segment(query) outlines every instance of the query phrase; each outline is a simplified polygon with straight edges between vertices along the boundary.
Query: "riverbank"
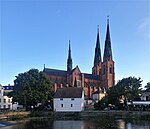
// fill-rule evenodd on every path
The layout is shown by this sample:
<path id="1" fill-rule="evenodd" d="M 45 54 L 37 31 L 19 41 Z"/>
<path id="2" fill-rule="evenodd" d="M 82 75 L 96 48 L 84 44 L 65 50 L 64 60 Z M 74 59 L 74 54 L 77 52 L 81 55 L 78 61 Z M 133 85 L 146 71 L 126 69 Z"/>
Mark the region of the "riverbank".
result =
<path id="1" fill-rule="evenodd" d="M 74 112 L 55 112 L 47 111 L 45 112 L 41 111 L 37 112 L 37 111 L 35 112 L 11 112 L 1 113 L 0 116 L 0 120 L 6 119 L 11 120 L 13 120 L 27 118 L 33 119 L 38 117 L 39 118 L 48 118 L 56 120 L 85 120 L 90 119 L 92 120 L 104 118 L 125 119 L 137 119 L 146 120 L 150 120 L 150 112 L 146 111 L 142 112 L 144 111 L 92 111 Z"/>

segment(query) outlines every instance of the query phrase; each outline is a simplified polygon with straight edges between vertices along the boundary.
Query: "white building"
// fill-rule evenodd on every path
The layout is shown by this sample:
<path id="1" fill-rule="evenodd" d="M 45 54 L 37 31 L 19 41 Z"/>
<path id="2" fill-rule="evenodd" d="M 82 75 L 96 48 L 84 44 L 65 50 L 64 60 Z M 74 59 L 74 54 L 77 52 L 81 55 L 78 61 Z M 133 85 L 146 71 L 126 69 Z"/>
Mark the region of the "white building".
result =
<path id="1" fill-rule="evenodd" d="M 0 85 L 0 109 L 12 109 L 12 97 L 8 97 L 6 94 L 8 93 L 7 90 L 4 89 L 6 88 Z M 9 90 L 9 89 L 8 88 L 8 90 Z M 6 91 L 6 92 L 5 93 L 5 91 Z"/>
<path id="2" fill-rule="evenodd" d="M 66 87 L 68 88 L 63 88 L 57 89 L 57 90 L 54 96 L 54 111 L 61 112 L 79 112 L 84 110 L 84 91 L 82 87 Z"/>
<path id="3" fill-rule="evenodd" d="M 101 89 L 100 87 L 97 91 L 92 94 L 92 99 L 94 102 L 98 102 L 100 100 L 107 95 L 106 94 L 105 88 Z"/>
<path id="4" fill-rule="evenodd" d="M 148 89 L 146 89 L 141 95 L 141 100 L 146 101 L 150 101 L 150 88 Z"/>

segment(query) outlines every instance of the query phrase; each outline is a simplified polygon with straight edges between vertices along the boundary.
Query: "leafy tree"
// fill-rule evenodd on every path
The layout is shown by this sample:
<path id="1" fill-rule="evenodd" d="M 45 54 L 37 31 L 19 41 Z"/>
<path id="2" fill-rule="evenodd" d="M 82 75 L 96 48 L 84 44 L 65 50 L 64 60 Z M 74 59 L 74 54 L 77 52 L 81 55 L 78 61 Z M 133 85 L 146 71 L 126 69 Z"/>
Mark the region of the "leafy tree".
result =
<path id="1" fill-rule="evenodd" d="M 110 104 L 114 105 L 119 108 L 121 108 L 126 105 L 126 102 L 132 100 L 134 100 L 138 98 L 140 93 L 141 93 L 141 78 L 129 77 L 128 78 L 124 78 L 121 80 L 119 80 L 117 84 L 109 89 L 108 88 L 107 95 L 107 96 L 102 99 L 101 102 L 102 103 L 106 103 L 104 104 L 108 106 Z"/>
<path id="2" fill-rule="evenodd" d="M 52 86 L 49 80 L 48 80 L 43 72 L 40 72 L 36 69 L 32 69 L 28 71 L 27 72 L 18 74 L 18 75 L 14 81 L 14 91 L 11 93 L 10 94 L 13 98 L 13 102 L 18 102 L 26 107 L 31 109 L 31 107 L 32 105 L 34 109 L 36 107 L 38 103 L 41 103 L 43 105 L 50 100 L 52 100 L 53 93 L 52 88 Z"/>
<path id="3" fill-rule="evenodd" d="M 145 87 L 146 89 L 150 89 L 150 83 L 149 81 Z"/>

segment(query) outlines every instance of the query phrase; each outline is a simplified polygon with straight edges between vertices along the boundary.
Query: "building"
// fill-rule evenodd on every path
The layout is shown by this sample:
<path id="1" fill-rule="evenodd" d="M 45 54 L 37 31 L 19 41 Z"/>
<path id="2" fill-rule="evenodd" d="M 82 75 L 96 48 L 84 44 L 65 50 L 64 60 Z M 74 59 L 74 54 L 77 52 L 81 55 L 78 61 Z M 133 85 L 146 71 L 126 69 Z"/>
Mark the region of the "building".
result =
<path id="1" fill-rule="evenodd" d="M 57 90 L 54 96 L 54 111 L 61 112 L 79 112 L 84 110 L 84 91 L 82 87 L 68 87 L 66 88 L 61 88 L 57 89 Z"/>
<path id="2" fill-rule="evenodd" d="M 141 95 L 141 100 L 146 101 L 150 101 L 150 88 L 146 89 Z"/>
<path id="3" fill-rule="evenodd" d="M 77 65 L 76 67 L 72 69 L 72 65 L 73 63 L 71 55 L 71 48 L 70 43 L 69 41 L 69 46 L 67 64 L 67 70 L 62 70 L 47 68 L 46 69 L 44 65 L 44 69 L 43 71 L 47 76 L 52 83 L 53 85 L 53 90 L 56 91 L 58 87 L 59 88 L 71 86 L 76 87 L 83 87 L 84 89 L 86 99 L 91 99 L 92 97 L 92 93 L 96 91 L 97 91 L 98 88 L 103 88 L 107 89 L 111 87 L 115 84 L 115 76 L 114 63 L 112 54 L 111 43 L 110 33 L 109 24 L 109 18 L 107 18 L 107 26 L 105 43 L 104 50 L 103 61 L 101 57 L 100 39 L 99 32 L 99 27 L 97 31 L 97 35 L 95 51 L 94 61 L 92 69 L 92 74 L 86 73 L 81 72 L 79 67 Z"/>
<path id="4" fill-rule="evenodd" d="M 7 94 L 9 92 L 13 90 L 12 86 L 8 85 L 9 86 L 1 86 L 0 84 L 0 109 L 12 109 L 12 97 L 8 97 Z"/>
<path id="5" fill-rule="evenodd" d="M 104 97 L 106 96 L 106 92 L 105 89 L 98 89 L 96 92 L 92 93 L 92 99 L 94 102 L 98 102 L 100 100 Z"/>

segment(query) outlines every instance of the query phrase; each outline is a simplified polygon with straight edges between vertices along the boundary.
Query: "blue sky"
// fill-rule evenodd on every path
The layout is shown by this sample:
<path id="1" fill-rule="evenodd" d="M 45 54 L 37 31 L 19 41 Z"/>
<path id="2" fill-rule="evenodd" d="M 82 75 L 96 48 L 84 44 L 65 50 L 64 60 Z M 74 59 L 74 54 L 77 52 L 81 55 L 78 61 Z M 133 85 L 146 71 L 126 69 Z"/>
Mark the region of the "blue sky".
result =
<path id="1" fill-rule="evenodd" d="M 66 66 L 69 39 L 71 42 L 72 55 L 73 63 L 73 67 L 78 66 L 82 72 L 91 73 L 94 59 L 94 51 L 96 43 L 97 25 L 99 25 L 100 31 L 101 52 L 103 57 L 105 34 L 106 36 L 106 24 L 107 14 L 110 18 L 110 28 L 112 47 L 113 57 L 115 64 L 116 81 L 129 76 L 141 77 L 143 81 L 143 85 L 150 81 L 150 0 L 76 0 L 59 0 L 55 1 L 49 0 L 1 0 L 0 5 L 0 12 L 1 16 L 0 23 L 0 31 L 1 29 L 0 38 L 0 84 L 4 85 L 13 84 L 15 76 L 32 68 L 36 68 L 43 71 L 44 63 L 49 68 L 53 68 L 65 70 Z"/>

